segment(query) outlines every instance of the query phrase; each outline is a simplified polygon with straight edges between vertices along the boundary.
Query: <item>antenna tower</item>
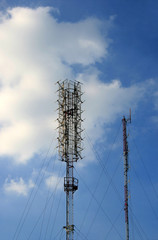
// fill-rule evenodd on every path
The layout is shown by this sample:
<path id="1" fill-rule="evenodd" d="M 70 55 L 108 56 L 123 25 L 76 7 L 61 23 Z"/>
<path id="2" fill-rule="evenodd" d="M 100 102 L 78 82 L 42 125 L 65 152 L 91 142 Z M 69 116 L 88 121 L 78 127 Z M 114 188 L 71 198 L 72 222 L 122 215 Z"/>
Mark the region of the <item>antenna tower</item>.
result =
<path id="1" fill-rule="evenodd" d="M 83 158 L 81 157 L 82 147 L 82 138 L 81 134 L 83 130 L 82 129 L 81 124 L 82 120 L 81 116 L 82 112 L 81 108 L 82 102 L 81 98 L 83 94 L 81 90 L 81 84 L 80 82 L 68 80 L 67 79 L 61 82 L 58 82 L 58 124 L 58 139 L 59 159 L 66 163 L 66 177 L 64 177 L 64 190 L 66 193 L 66 226 L 63 227 L 66 229 L 66 240 L 74 240 L 74 230 L 73 207 L 73 195 L 78 188 L 78 179 L 75 178 L 73 173 L 74 167 L 74 163 Z"/>
<path id="2" fill-rule="evenodd" d="M 124 208 L 125 212 L 125 219 L 126 235 L 126 240 L 129 240 L 129 225 L 128 208 L 128 171 L 129 167 L 128 160 L 128 146 L 127 135 L 127 131 L 126 127 L 128 122 L 131 123 L 131 109 L 130 111 L 130 115 L 128 119 L 124 118 L 126 117 L 124 115 L 122 120 L 123 128 L 123 147 L 124 163 L 124 188 L 125 204 Z"/>

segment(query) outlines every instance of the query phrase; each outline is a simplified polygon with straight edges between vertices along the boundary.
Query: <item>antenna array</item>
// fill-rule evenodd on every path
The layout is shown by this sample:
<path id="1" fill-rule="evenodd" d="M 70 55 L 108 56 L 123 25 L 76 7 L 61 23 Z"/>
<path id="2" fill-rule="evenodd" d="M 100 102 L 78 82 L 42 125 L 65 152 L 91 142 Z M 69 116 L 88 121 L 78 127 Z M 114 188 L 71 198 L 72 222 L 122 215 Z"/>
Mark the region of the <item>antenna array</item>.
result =
<path id="1" fill-rule="evenodd" d="M 59 88 L 58 89 L 58 130 L 59 134 L 58 136 L 58 140 L 59 160 L 66 162 L 66 177 L 64 177 L 64 190 L 66 193 L 66 226 L 64 227 L 66 230 L 66 240 L 73 240 L 74 233 L 73 212 L 73 196 L 74 192 L 78 189 L 78 179 L 74 178 L 73 174 L 74 162 L 76 162 L 80 159 L 82 159 L 81 153 L 83 149 L 82 146 L 82 132 L 83 130 L 81 125 L 82 119 L 81 117 L 82 113 L 81 106 L 83 102 L 82 102 L 81 98 L 83 94 L 81 90 L 81 84 L 80 82 L 68 80 L 67 79 L 58 83 Z"/>

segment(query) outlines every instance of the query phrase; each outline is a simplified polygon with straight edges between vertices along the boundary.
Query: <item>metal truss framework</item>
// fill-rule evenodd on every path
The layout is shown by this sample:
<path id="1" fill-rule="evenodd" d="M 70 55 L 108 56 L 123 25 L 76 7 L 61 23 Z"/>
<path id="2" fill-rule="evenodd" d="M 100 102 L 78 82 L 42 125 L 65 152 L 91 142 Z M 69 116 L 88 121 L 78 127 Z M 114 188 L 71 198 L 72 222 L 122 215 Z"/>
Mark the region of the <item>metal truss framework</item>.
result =
<path id="1" fill-rule="evenodd" d="M 126 240 L 129 240 L 129 224 L 128 207 L 128 172 L 129 168 L 128 157 L 128 151 L 129 153 L 128 146 L 127 135 L 127 131 L 126 127 L 128 122 L 131 123 L 131 109 L 130 112 L 130 116 L 127 120 L 124 116 L 122 120 L 123 128 L 123 146 L 124 162 L 124 187 L 125 203 L 124 207 L 125 213 L 125 219 L 126 235 Z"/>
<path id="2" fill-rule="evenodd" d="M 61 82 L 58 82 L 58 120 L 58 130 L 59 134 L 58 136 L 58 140 L 59 160 L 66 162 L 66 177 L 64 177 L 64 190 L 66 193 L 66 226 L 64 227 L 66 230 L 66 240 L 74 240 L 74 232 L 73 209 L 73 196 L 74 192 L 78 189 L 78 179 L 74 178 L 73 173 L 74 163 L 81 159 L 81 153 L 83 149 L 82 146 L 82 140 L 83 140 L 81 135 L 83 130 L 81 124 L 82 120 L 81 116 L 82 112 L 81 108 L 82 102 L 81 98 L 83 94 L 81 90 L 81 84 L 80 82 L 68 80 L 67 79 Z"/>

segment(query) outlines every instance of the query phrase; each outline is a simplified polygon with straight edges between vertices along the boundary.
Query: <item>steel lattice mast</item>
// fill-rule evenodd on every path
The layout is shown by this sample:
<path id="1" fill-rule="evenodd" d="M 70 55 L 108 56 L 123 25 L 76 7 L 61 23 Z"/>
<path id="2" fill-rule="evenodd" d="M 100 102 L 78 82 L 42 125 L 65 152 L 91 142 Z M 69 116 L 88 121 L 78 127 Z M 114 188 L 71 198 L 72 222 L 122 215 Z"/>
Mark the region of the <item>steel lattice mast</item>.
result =
<path id="1" fill-rule="evenodd" d="M 125 219 L 126 235 L 126 240 L 129 240 L 129 224 L 128 207 L 128 171 L 129 167 L 128 160 L 128 147 L 127 134 L 127 130 L 126 125 L 127 127 L 127 122 L 130 122 L 131 124 L 131 110 L 130 112 L 130 116 L 127 120 L 124 116 L 122 120 L 123 128 L 123 146 L 124 162 L 124 188 L 125 204 L 124 208 L 125 212 Z"/>
<path id="2" fill-rule="evenodd" d="M 82 144 L 82 139 L 81 135 L 82 131 L 81 123 L 82 121 L 81 116 L 82 112 L 81 108 L 82 102 L 81 98 L 83 94 L 81 90 L 81 83 L 75 81 L 66 80 L 58 83 L 59 88 L 58 89 L 58 107 L 59 105 L 58 112 L 58 130 L 59 128 L 58 142 L 59 156 L 60 160 L 66 162 L 66 177 L 64 177 L 64 190 L 66 193 L 66 226 L 64 227 L 66 230 L 66 240 L 74 240 L 74 229 L 73 208 L 73 196 L 74 192 L 78 189 L 78 179 L 74 178 L 74 174 L 73 172 L 74 166 L 74 162 L 77 162 L 81 158 Z"/>

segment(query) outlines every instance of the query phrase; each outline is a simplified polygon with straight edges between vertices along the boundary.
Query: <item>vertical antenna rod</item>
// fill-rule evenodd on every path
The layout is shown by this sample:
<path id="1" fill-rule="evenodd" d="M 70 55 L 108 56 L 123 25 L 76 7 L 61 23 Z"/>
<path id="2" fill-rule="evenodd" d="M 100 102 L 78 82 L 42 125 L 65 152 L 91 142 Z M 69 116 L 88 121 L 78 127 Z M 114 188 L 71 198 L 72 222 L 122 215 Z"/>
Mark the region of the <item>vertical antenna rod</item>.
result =
<path id="1" fill-rule="evenodd" d="M 130 117 L 127 119 L 123 116 L 122 122 L 123 126 L 123 146 L 124 162 L 124 187 L 125 203 L 124 209 L 125 211 L 125 219 L 126 235 L 126 240 L 129 240 L 129 225 L 128 208 L 128 171 L 129 167 L 128 160 L 128 147 L 127 134 L 126 125 L 127 127 L 127 122 L 130 122 L 131 124 L 131 109 L 130 112 Z"/>
<path id="2" fill-rule="evenodd" d="M 82 102 L 81 97 L 83 93 L 81 91 L 81 83 L 75 81 L 66 80 L 58 83 L 59 88 L 58 89 L 58 129 L 59 135 L 58 133 L 58 138 L 59 160 L 66 162 L 66 177 L 64 177 L 64 190 L 66 193 L 66 226 L 64 227 L 66 230 L 66 240 L 74 240 L 74 230 L 73 207 L 73 196 L 74 192 L 78 189 L 78 179 L 74 178 L 73 172 L 74 166 L 74 162 L 77 162 L 81 158 L 82 144 L 82 139 L 81 135 L 82 131 L 81 124 L 82 121 L 81 116 L 82 112 L 81 108 Z"/>

